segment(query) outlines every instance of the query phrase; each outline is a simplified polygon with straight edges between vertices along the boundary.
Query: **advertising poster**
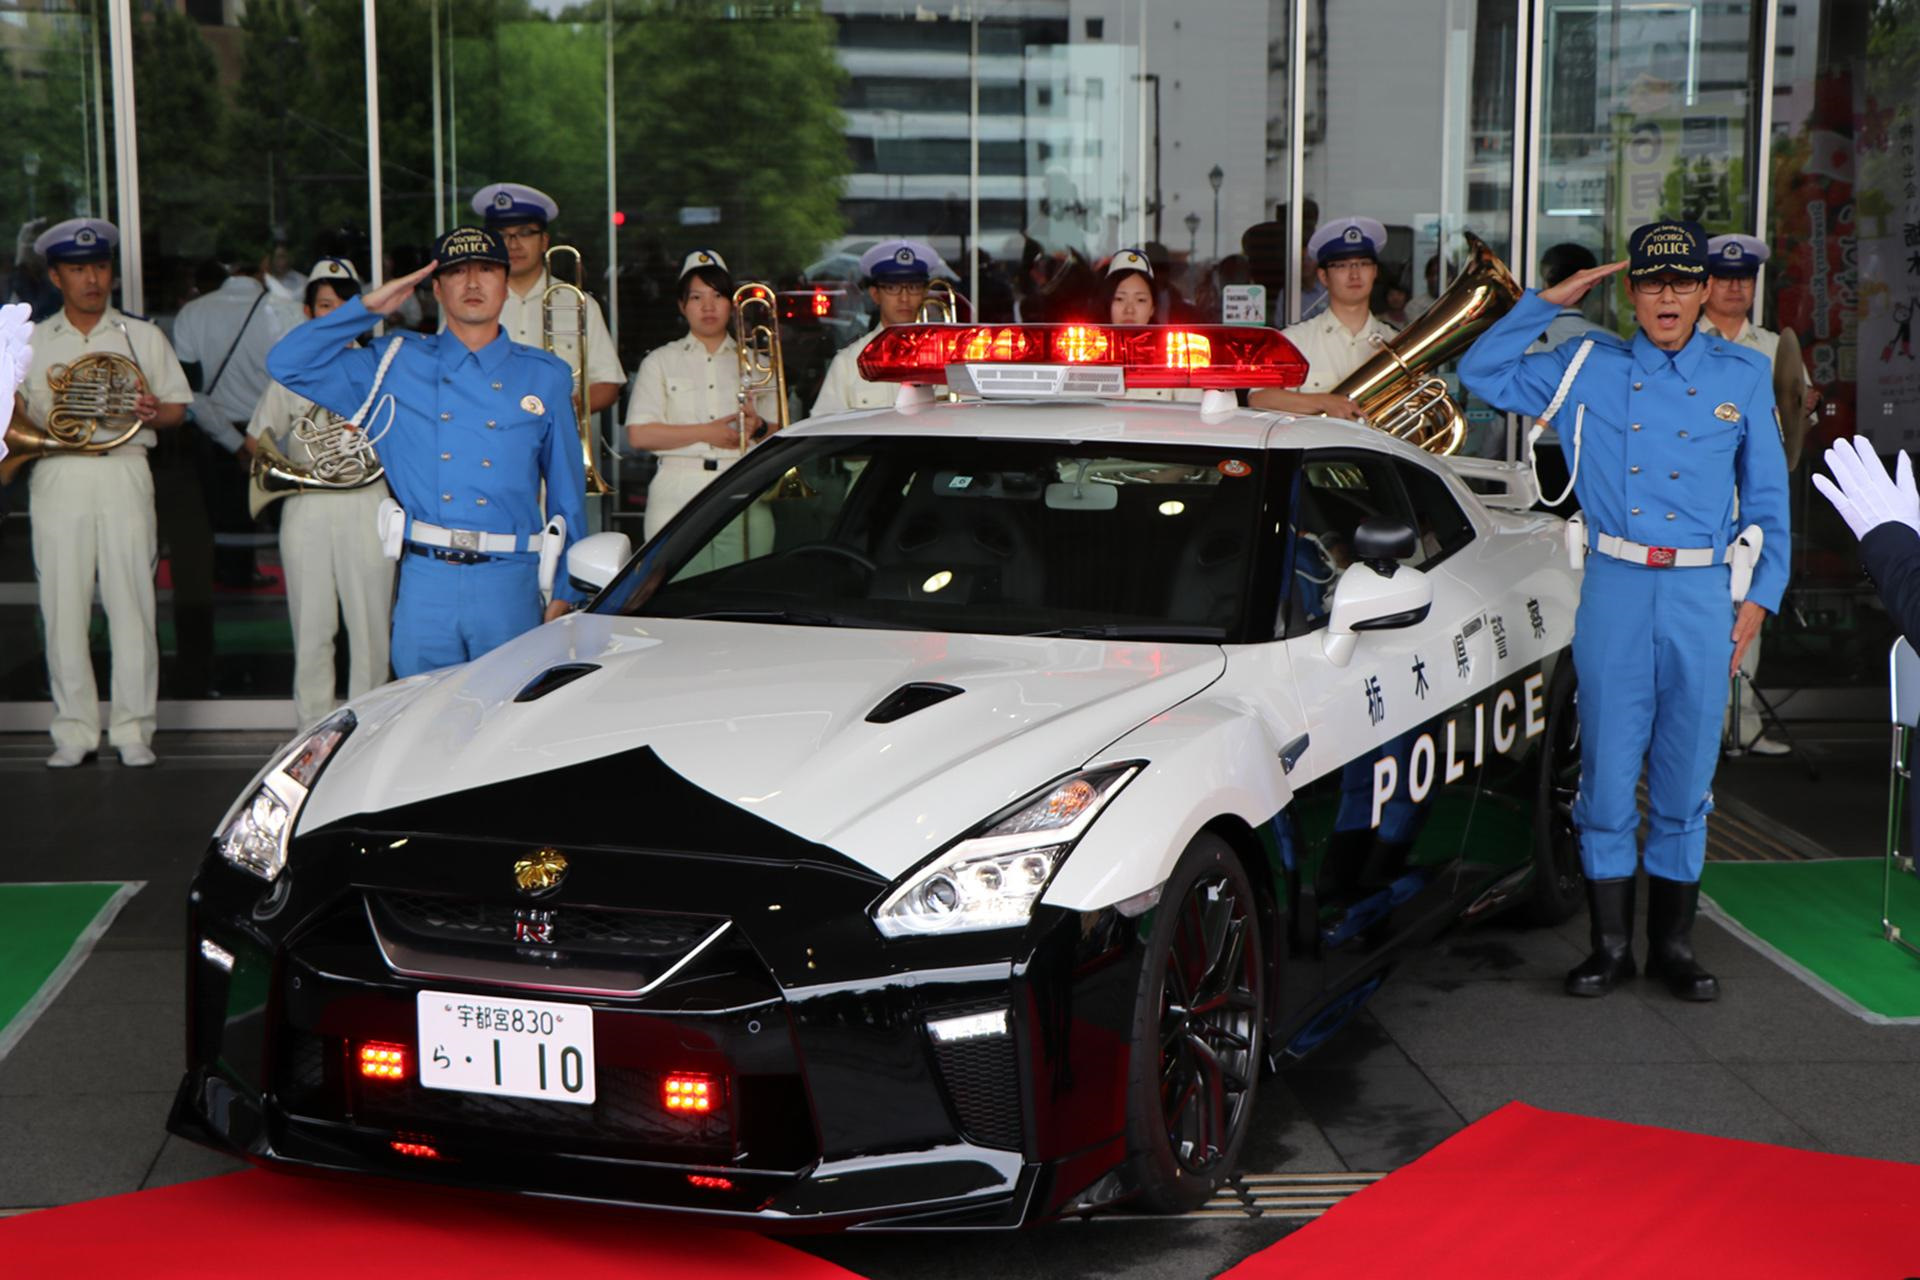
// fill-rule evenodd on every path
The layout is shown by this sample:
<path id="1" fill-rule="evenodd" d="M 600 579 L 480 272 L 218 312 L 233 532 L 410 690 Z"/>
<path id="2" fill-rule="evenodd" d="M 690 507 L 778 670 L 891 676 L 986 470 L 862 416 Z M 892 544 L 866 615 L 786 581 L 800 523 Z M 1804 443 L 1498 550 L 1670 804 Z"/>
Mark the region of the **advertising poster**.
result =
<path id="1" fill-rule="evenodd" d="M 1858 382 L 1856 431 L 1868 435 L 1883 454 L 1920 443 L 1920 353 L 1916 352 L 1913 332 L 1920 304 L 1920 117 L 1904 94 L 1882 107 L 1870 92 L 1859 113 L 1863 127 L 1856 141 L 1857 182 L 1855 208 L 1858 221 Z"/>

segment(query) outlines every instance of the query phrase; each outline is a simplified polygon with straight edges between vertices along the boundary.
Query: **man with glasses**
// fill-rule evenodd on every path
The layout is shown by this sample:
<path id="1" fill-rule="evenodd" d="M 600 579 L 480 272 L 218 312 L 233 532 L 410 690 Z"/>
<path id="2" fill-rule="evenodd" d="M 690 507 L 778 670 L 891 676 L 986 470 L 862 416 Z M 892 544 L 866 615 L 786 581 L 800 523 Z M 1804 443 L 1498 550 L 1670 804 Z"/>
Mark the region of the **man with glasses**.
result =
<path id="1" fill-rule="evenodd" d="M 951 274 L 934 249 L 916 240 L 889 240 L 877 244 L 863 255 L 858 266 L 876 310 L 876 322 L 871 332 L 840 350 L 831 362 L 811 412 L 812 417 L 852 410 L 890 407 L 895 403 L 899 384 L 870 382 L 860 377 L 857 363 L 860 355 L 884 327 L 914 323 L 927 297 L 930 282 L 935 273 Z"/>
<path id="2" fill-rule="evenodd" d="M 1315 274 L 1328 299 L 1325 310 L 1282 331 L 1309 362 L 1308 376 L 1298 389 L 1263 388 L 1250 394 L 1249 403 L 1253 408 L 1354 418 L 1359 414 L 1351 400 L 1330 391 L 1375 352 L 1378 342 L 1390 341 L 1396 331 L 1371 313 L 1371 299 L 1379 271 L 1378 256 L 1388 237 L 1384 226 L 1374 219 L 1353 217 L 1331 221 L 1312 236 L 1307 249 L 1316 264 Z"/>
<path id="3" fill-rule="evenodd" d="M 508 291 L 499 322 L 511 340 L 537 348 L 544 348 L 543 297 L 554 281 L 546 269 L 546 254 L 552 243 L 548 225 L 559 213 L 557 202 L 540 190 L 518 183 L 496 183 L 478 190 L 470 205 L 506 245 L 509 258 Z M 589 413 L 597 414 L 616 403 L 626 379 L 599 303 L 590 296 L 586 303 L 587 396 Z"/>
<path id="4" fill-rule="evenodd" d="M 1645 766 L 1651 813 L 1644 859 L 1649 881 L 1648 966 L 1682 1000 L 1713 1000 L 1718 981 L 1695 960 L 1691 940 L 1727 683 L 1768 613 L 1776 611 L 1788 577 L 1788 496 L 1770 365 L 1757 351 L 1697 329 L 1708 275 L 1706 237 L 1697 224 L 1667 221 L 1641 226 L 1629 239 L 1630 259 L 1584 270 L 1541 293 L 1530 291 L 1470 349 L 1460 364 L 1464 384 L 1494 406 L 1539 417 L 1558 404 L 1556 424 L 1570 449 L 1584 526 L 1576 525 L 1586 560 L 1572 652 L 1580 687 L 1582 778 L 1575 811 L 1591 916 L 1592 954 L 1565 978 L 1568 994 L 1599 997 L 1633 976 L 1634 877 L 1639 864 L 1637 783 Z M 1630 342 L 1599 333 L 1531 356 L 1525 351 L 1556 313 L 1623 268 L 1639 330 Z"/>
<path id="5" fill-rule="evenodd" d="M 1755 237 L 1740 234 L 1714 236 L 1708 243 L 1708 279 L 1700 331 L 1760 352 L 1774 371 L 1774 383 L 1783 425 L 1801 418 L 1817 404 L 1819 394 L 1812 387 L 1796 337 L 1789 330 L 1785 344 L 1780 333 L 1757 326 L 1751 321 L 1758 271 L 1770 255 L 1767 245 Z M 1731 744 L 1728 753 L 1779 756 L 1790 753 L 1789 745 L 1764 734 L 1761 708 L 1752 688 L 1760 657 L 1761 637 L 1756 636 L 1741 665 L 1736 693 L 1730 689 L 1727 723 L 1729 731 L 1737 723 L 1739 740 Z M 1792 403 L 1787 389 L 1798 385 L 1798 403 Z M 1734 702 L 1738 698 L 1737 721 Z"/>

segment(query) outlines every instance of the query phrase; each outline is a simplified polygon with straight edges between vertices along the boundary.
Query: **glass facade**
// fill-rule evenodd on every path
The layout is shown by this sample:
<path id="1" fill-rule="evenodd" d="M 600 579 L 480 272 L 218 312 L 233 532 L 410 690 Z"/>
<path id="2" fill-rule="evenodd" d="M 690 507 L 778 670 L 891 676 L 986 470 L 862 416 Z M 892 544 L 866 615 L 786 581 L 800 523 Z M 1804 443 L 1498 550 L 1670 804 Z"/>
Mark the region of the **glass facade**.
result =
<path id="1" fill-rule="evenodd" d="M 1215 319 L 1228 307 L 1284 325 L 1318 305 L 1301 246 L 1320 222 L 1352 213 L 1379 218 L 1390 236 L 1375 307 L 1399 323 L 1417 317 L 1458 271 L 1470 231 L 1532 284 L 1563 245 L 1612 260 L 1635 224 L 1666 212 L 1771 242 L 1756 321 L 1797 332 L 1817 396 L 1808 454 L 1836 434 L 1864 430 L 1889 451 L 1920 435 L 1920 366 L 1908 341 L 1920 282 L 1920 0 L 987 0 L 935 6 L 890 0 L 583 0 L 54 0 L 0 7 L 0 58 L 13 124 L 0 140 L 8 297 L 58 307 L 30 244 L 46 221 L 92 213 L 122 224 L 121 304 L 175 332 L 181 310 L 242 272 L 294 295 L 317 255 L 347 256 L 370 278 L 411 270 L 487 183 L 524 181 L 556 199 L 553 241 L 574 246 L 625 373 L 685 329 L 675 304 L 678 262 L 697 246 L 780 288 L 792 410 L 804 416 L 835 351 L 864 332 L 873 308 L 856 283 L 859 254 L 894 235 L 924 239 L 949 261 L 982 318 L 1083 315 L 1110 253 L 1140 245 L 1173 285 L 1168 307 Z M 291 655 L 274 508 L 247 515 L 245 455 L 233 453 L 205 359 L 194 424 L 157 456 L 162 724 L 290 724 Z M 1889 627 L 1860 579 L 1849 535 L 1807 485 L 1806 461 L 1795 474 L 1795 579 L 1786 610 L 1770 627 L 1763 687 L 1842 690 L 1880 683 Z M 0 730 L 45 724 L 46 692 L 24 482 L 0 488 Z M 638 532 L 652 460 L 623 448 L 624 399 L 595 416 L 596 456 L 614 491 L 590 504 L 593 522 Z M 1503 416 L 1469 403 L 1481 453 L 1510 448 Z M 1586 304 L 1599 324 L 1630 325 L 1623 294 L 1602 288 Z M 400 322 L 430 331 L 438 322 L 424 291 Z"/>

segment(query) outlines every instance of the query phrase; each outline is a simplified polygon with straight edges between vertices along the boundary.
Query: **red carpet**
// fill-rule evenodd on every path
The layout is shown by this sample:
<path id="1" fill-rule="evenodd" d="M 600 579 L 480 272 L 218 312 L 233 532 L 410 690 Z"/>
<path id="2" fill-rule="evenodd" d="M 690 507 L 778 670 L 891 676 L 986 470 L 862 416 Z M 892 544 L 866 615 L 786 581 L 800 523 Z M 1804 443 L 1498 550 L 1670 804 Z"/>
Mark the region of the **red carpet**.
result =
<path id="1" fill-rule="evenodd" d="M 1664 1276 L 1894 1280 L 1920 1275 L 1920 1166 L 1815 1153 L 1549 1112 L 1513 1102 L 1225 1275 L 1235 1280 L 1263 1277 L 1440 1277 L 1632 1280 Z"/>
<path id="2" fill-rule="evenodd" d="M 11 1276 L 184 1278 L 229 1275 L 271 1276 L 276 1280 L 335 1280 L 358 1276 L 456 1277 L 460 1280 L 524 1280 L 530 1276 L 593 1280 L 603 1277 L 699 1277 L 703 1280 L 794 1277 L 804 1280 L 844 1280 L 853 1273 L 754 1233 L 533 1199 L 447 1193 L 394 1183 L 347 1183 L 249 1170 L 190 1183 L 51 1209 L 0 1221 L 0 1273 Z"/>

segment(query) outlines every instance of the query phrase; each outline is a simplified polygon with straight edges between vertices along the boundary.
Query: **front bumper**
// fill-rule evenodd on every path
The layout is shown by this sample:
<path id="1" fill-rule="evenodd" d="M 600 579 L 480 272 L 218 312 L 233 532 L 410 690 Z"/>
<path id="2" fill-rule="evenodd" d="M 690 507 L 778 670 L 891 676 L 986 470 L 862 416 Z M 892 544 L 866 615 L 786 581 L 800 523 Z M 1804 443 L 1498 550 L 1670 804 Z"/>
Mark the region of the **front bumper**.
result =
<path id="1" fill-rule="evenodd" d="M 781 1229 L 869 1226 L 1016 1226 L 1079 1202 L 1123 1160 L 1127 1034 L 1140 963 L 1135 921 L 1045 909 L 1026 930 L 951 939 L 882 940 L 865 913 L 884 885 L 828 859 L 756 862 L 631 850 L 565 849 L 574 871 L 548 907 L 561 919 L 615 917 L 644 901 L 646 918 L 704 917 L 688 934 L 711 939 L 692 956 L 643 938 L 635 994 L 559 990 L 586 968 L 599 972 L 630 960 L 604 949 L 584 960 L 505 944 L 411 937 L 405 973 L 395 971 L 396 917 L 383 905 L 407 895 L 440 894 L 499 916 L 518 902 L 497 872 L 526 846 L 510 841 L 336 830 L 298 839 L 288 869 L 271 888 L 211 854 L 192 888 L 189 913 L 188 1062 L 168 1126 L 175 1132 L 277 1166 L 344 1171 L 734 1218 Z M 361 1040 L 416 1044 L 415 996 L 421 989 L 579 1003 L 593 1009 L 598 1098 L 590 1107 L 362 1080 L 350 1057 Z M 724 1080 L 724 1104 L 704 1116 L 671 1115 L 658 1104 L 662 1076 L 696 1070 Z M 1005 1008 L 1007 1034 L 937 1045 L 927 1021 Z M 437 1159 L 400 1153 L 395 1141 L 432 1146 Z M 481 980 L 521 972 L 528 986 Z M 715 939 L 704 923 L 728 923 Z"/>

